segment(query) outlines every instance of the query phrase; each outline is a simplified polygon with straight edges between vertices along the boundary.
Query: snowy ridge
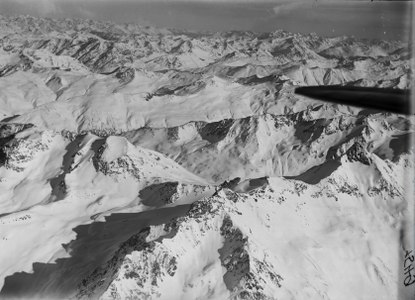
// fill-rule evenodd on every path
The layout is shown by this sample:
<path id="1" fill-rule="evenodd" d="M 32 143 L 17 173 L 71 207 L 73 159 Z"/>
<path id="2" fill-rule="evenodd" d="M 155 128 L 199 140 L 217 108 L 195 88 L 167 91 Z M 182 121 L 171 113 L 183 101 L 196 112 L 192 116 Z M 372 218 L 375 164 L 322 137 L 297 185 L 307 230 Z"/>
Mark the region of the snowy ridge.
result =
<path id="1" fill-rule="evenodd" d="M 29 224 L 34 232 L 41 230 L 42 237 L 36 240 L 38 254 L 32 252 L 26 259 L 20 259 L 20 264 L 16 264 L 13 258 L 16 254 L 13 247 L 8 247 L 8 251 L 3 252 L 3 258 L 9 262 L 2 266 L 6 272 L 31 270 L 31 262 L 48 262 L 61 252 L 60 245 L 69 242 L 74 236 L 73 228 L 82 224 L 87 224 L 94 220 L 99 220 L 100 216 L 131 208 L 136 211 L 144 211 L 157 204 L 157 199 L 147 199 L 140 205 L 139 191 L 152 184 L 175 181 L 179 182 L 181 186 L 176 193 L 180 193 L 184 198 L 189 192 L 193 199 L 205 193 L 213 193 L 205 181 L 185 170 L 174 162 L 155 152 L 132 146 L 123 137 L 109 137 L 104 140 L 91 134 L 86 135 L 72 143 L 62 136 L 45 132 L 37 132 L 34 126 L 17 134 L 12 144 L 8 143 L 8 147 L 14 146 L 14 150 L 6 152 L 5 164 L 1 169 L 2 173 L 0 186 L 7 194 L 2 194 L 2 211 L 7 212 L 2 218 L 2 242 L 5 247 L 11 243 L 29 251 L 33 239 L 18 240 L 19 232 L 26 231 Z M 66 167 L 62 157 L 69 160 L 70 165 Z M 55 188 L 60 189 L 60 198 L 54 192 Z M 188 189 L 192 184 L 197 185 L 197 189 Z M 174 207 L 175 199 L 179 200 L 177 196 L 170 201 Z M 67 150 L 71 153 L 70 157 L 64 154 Z M 34 190 L 38 191 L 32 196 L 28 196 Z M 50 219 L 52 211 L 54 217 Z M 22 225 L 17 226 L 16 221 Z"/>
<path id="2" fill-rule="evenodd" d="M 15 122 L 30 123 L 43 127 L 78 132 L 94 130 L 107 133 L 128 131 L 144 127 L 164 127 L 179 126 L 191 121 L 219 121 L 226 118 L 241 118 L 265 113 L 282 114 L 301 111 L 305 105 L 315 105 L 316 101 L 306 101 L 293 95 L 293 85 L 333 84 L 372 85 L 404 88 L 409 86 L 409 59 L 405 53 L 406 46 L 397 42 L 361 41 L 348 38 L 321 38 L 315 35 L 301 35 L 280 31 L 260 35 L 238 32 L 199 35 L 171 32 L 136 26 L 91 22 L 75 23 L 69 20 L 62 22 L 45 19 L 25 18 L 7 19 L 2 17 L 2 44 L 5 59 L 0 75 L 23 81 L 25 94 L 19 95 L 13 88 L 4 92 L 0 103 L 8 103 L 10 97 L 26 103 L 29 97 L 25 93 L 33 93 L 33 80 L 28 81 L 18 70 L 29 71 L 42 79 L 48 87 L 40 85 L 35 92 L 52 93 L 56 96 L 41 97 L 46 105 L 34 105 L 35 111 L 17 110 L 11 107 L 2 113 L 4 117 L 18 115 Z M 25 31 L 26 24 L 34 27 L 29 31 Z M 116 103 L 117 109 L 111 109 Z"/>
<path id="3" fill-rule="evenodd" d="M 405 208 L 405 201 L 401 190 L 394 191 L 396 182 L 390 174 L 373 181 L 368 187 L 373 193 L 367 193 L 360 184 L 361 180 L 349 176 L 350 170 L 364 167 L 359 163 L 348 162 L 345 157 L 342 167 L 316 185 L 276 178 L 269 178 L 269 185 L 247 194 L 235 193 L 225 188 L 215 196 L 196 201 L 185 217 L 181 217 L 165 225 L 151 226 L 127 242 L 120 254 L 94 273 L 80 287 L 80 297 L 98 296 L 102 299 L 115 299 L 138 295 L 144 299 L 193 299 L 198 296 L 207 299 L 231 298 L 236 299 L 268 299 L 281 298 L 294 299 L 305 297 L 347 299 L 353 296 L 350 285 L 359 290 L 361 299 L 395 299 L 397 291 L 386 287 L 393 283 L 398 269 L 394 257 L 399 249 L 389 249 L 381 240 L 393 237 L 398 227 L 397 218 Z M 331 250 L 322 246 L 331 239 Z M 302 269 L 293 276 L 291 268 Z M 335 248 L 337 255 L 330 254 Z M 343 280 L 346 271 L 348 280 Z"/>

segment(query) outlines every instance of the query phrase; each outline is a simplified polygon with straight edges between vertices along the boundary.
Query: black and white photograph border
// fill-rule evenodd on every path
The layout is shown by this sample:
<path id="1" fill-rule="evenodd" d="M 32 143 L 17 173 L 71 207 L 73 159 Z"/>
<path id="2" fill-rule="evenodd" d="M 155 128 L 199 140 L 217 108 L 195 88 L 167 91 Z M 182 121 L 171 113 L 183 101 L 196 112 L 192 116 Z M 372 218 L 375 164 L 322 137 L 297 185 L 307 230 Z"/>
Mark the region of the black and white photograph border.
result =
<path id="1" fill-rule="evenodd" d="M 0 299 L 254 299 L 413 300 L 415 293 L 415 237 L 414 228 L 415 168 L 415 117 L 413 89 L 414 51 L 414 6 L 412 1 L 340 0 L 152 0 L 0 0 Z"/>

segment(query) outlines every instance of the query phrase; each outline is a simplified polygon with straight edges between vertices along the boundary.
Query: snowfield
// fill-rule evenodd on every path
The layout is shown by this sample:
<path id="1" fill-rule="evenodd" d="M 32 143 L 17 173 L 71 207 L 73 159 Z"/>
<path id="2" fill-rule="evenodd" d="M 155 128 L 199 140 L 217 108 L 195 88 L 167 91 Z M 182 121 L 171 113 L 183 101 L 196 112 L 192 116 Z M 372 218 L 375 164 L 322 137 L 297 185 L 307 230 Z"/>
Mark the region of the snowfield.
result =
<path id="1" fill-rule="evenodd" d="M 267 34 L 239 32 L 197 34 L 126 24 L 121 25 L 87 20 L 61 20 L 0 16 L 0 299 L 336 299 L 412 299 L 415 285 L 405 286 L 404 262 L 407 251 L 413 250 L 413 186 L 415 117 L 324 103 L 295 95 L 295 87 L 307 85 L 342 85 L 411 88 L 411 59 L 407 45 L 397 41 L 358 40 L 350 37 L 323 38 L 314 34 L 302 35 L 279 31 Z"/>

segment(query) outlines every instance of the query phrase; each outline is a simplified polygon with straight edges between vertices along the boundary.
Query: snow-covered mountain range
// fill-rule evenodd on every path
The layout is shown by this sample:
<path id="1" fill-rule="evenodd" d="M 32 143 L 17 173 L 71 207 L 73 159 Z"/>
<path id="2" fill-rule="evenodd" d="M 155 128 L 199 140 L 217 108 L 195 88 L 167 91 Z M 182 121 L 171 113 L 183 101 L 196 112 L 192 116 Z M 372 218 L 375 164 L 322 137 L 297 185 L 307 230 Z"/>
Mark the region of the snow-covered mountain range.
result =
<path id="1" fill-rule="evenodd" d="M 308 85 L 340 85 L 410 88 L 412 72 L 409 46 L 398 41 L 359 40 L 349 37 L 326 38 L 279 31 L 261 34 L 249 32 L 201 33 L 83 20 L 52 20 L 26 16 L 0 18 L 0 298 L 77 299 L 396 299 L 414 292 L 403 284 L 402 256 L 405 252 L 402 236 L 411 203 L 406 194 L 406 182 L 414 164 L 410 142 L 415 130 L 413 117 L 313 101 L 294 94 L 294 87 Z"/>

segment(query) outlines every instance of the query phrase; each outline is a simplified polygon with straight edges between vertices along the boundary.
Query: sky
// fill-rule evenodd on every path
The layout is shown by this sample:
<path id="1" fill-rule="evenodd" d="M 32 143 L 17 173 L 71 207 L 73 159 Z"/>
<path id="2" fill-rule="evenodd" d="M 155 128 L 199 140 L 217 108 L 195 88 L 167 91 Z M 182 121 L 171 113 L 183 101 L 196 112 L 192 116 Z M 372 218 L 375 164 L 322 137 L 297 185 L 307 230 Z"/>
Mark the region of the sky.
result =
<path id="1" fill-rule="evenodd" d="M 119 23 L 138 23 L 157 27 L 181 29 L 193 31 L 211 31 L 248 30 L 260 32 L 267 32 L 281 29 L 293 32 L 308 33 L 314 32 L 323 36 L 330 36 L 347 35 L 359 38 L 393 39 L 408 41 L 410 26 L 410 13 L 412 9 L 412 1 L 329 0 L 189 0 L 185 1 L 167 0 L 67 0 L 0 0 L 0 14 L 7 15 L 29 14 L 35 16 L 58 18 L 84 18 L 113 21 Z"/>

